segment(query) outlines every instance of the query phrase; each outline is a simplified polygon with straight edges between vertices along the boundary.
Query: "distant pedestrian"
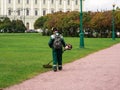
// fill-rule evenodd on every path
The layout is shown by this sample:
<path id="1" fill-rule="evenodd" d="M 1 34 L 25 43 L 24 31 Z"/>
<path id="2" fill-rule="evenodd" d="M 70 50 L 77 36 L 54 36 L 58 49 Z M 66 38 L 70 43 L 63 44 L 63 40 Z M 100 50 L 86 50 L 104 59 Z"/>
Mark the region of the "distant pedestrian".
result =
<path id="1" fill-rule="evenodd" d="M 66 45 L 62 35 L 60 34 L 56 28 L 53 28 L 52 32 L 53 30 L 53 33 L 50 37 L 49 43 L 48 44 L 51 49 L 52 47 L 52 51 L 53 63 L 53 71 L 57 71 L 57 66 L 59 70 L 62 70 L 62 59 L 63 47 L 65 47 L 65 45 Z"/>

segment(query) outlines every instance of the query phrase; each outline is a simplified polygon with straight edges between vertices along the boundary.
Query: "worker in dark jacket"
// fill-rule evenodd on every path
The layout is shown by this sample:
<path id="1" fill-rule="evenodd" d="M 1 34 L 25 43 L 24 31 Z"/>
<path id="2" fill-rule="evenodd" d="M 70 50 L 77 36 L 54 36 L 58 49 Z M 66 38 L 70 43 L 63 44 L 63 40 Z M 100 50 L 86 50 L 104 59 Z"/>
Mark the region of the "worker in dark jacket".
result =
<path id="1" fill-rule="evenodd" d="M 52 57 L 53 57 L 53 69 L 54 71 L 57 71 L 57 66 L 59 70 L 62 70 L 62 53 L 63 53 L 63 49 L 62 48 L 65 47 L 65 42 L 62 35 L 58 32 L 58 30 L 55 28 L 53 29 L 53 34 L 50 36 L 50 39 L 48 44 L 50 48 L 52 48 Z M 55 43 L 57 43 L 57 41 L 59 41 L 60 44 L 58 44 L 58 46 L 55 46 Z M 59 36 L 60 39 L 59 40 L 56 40 L 56 36 Z M 56 42 L 55 41 L 56 41 Z M 61 45 L 60 45 L 61 44 Z"/>

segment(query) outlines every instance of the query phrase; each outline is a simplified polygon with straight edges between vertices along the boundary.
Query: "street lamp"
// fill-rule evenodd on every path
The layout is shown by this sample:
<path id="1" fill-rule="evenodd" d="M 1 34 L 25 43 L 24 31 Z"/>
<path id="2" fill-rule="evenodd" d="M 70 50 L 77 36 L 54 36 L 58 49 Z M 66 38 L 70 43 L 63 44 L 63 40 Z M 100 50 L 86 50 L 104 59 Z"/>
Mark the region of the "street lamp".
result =
<path id="1" fill-rule="evenodd" d="M 27 23 L 25 22 L 25 15 L 27 15 L 28 12 L 27 12 L 28 8 L 23 8 L 23 9 L 20 9 L 20 11 L 23 11 L 23 23 L 24 23 L 24 26 Z M 25 14 L 26 13 L 26 14 Z"/>
<path id="2" fill-rule="evenodd" d="M 13 15 L 13 20 L 15 20 L 16 14 L 18 11 L 19 10 L 13 10 L 10 12 L 12 12 L 14 16 Z"/>
<path id="3" fill-rule="evenodd" d="M 24 14 L 24 18 L 23 19 L 24 25 L 26 25 L 25 19 L 25 10 L 27 12 L 28 9 L 29 8 L 24 8 L 23 10 Z M 27 14 L 26 12 L 26 16 Z"/>
<path id="4" fill-rule="evenodd" d="M 113 4 L 113 8 L 112 15 L 112 39 L 115 40 L 115 19 L 114 14 L 115 8 L 114 10 L 115 4 Z"/>
<path id="5" fill-rule="evenodd" d="M 83 18 L 82 5 L 82 1 L 84 0 L 80 0 L 80 48 L 84 48 L 84 38 L 83 25 Z"/>

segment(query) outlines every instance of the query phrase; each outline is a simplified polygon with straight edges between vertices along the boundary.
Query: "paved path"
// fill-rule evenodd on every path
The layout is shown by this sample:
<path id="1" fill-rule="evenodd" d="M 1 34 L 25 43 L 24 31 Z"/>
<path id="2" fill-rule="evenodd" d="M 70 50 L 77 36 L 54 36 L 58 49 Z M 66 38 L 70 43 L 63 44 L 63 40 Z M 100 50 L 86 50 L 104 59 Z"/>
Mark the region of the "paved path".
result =
<path id="1" fill-rule="evenodd" d="M 45 73 L 39 75 L 35 77 L 20 84 L 4 89 L 5 90 L 120 90 L 120 44 L 118 44 L 111 47 L 107 49 L 103 50 L 102 50 L 93 54 L 89 55 L 88 56 L 76 61 L 75 62 L 64 65 L 64 67 L 63 71 L 54 72 L 52 71 Z"/>

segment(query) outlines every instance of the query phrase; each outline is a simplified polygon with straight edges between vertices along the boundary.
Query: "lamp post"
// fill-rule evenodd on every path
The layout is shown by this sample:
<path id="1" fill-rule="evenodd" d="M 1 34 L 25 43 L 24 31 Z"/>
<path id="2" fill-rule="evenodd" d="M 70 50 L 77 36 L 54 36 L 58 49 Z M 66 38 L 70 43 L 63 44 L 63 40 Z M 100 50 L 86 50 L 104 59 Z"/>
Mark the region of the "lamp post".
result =
<path id="1" fill-rule="evenodd" d="M 25 26 L 26 22 L 25 19 L 27 18 L 24 16 L 28 14 L 27 13 L 28 8 L 22 8 L 24 9 L 20 9 L 20 11 L 23 11 L 23 22 Z M 27 14 L 25 14 L 25 13 L 26 13 Z"/>
<path id="2" fill-rule="evenodd" d="M 113 8 L 112 15 L 112 39 L 115 40 L 115 19 L 114 14 L 115 8 L 114 10 L 115 4 L 113 4 Z"/>
<path id="3" fill-rule="evenodd" d="M 25 11 L 26 9 L 24 7 L 23 11 L 24 9 L 24 16 L 23 21 L 25 26 Z"/>
<path id="4" fill-rule="evenodd" d="M 29 8 L 24 8 L 23 11 L 24 15 L 23 19 L 24 25 L 26 25 L 25 18 L 25 13 L 26 13 L 28 9 Z M 26 12 L 25 12 L 25 11 L 26 11 Z"/>
<path id="5" fill-rule="evenodd" d="M 82 1 L 84 0 L 80 0 L 80 48 L 84 48 L 84 38 L 83 25 L 83 18 L 82 5 Z"/>
<path id="6" fill-rule="evenodd" d="M 17 10 L 13 10 L 10 12 L 12 12 L 14 16 L 13 15 L 13 20 L 17 19 L 16 18 L 16 13 L 19 11 Z"/>

